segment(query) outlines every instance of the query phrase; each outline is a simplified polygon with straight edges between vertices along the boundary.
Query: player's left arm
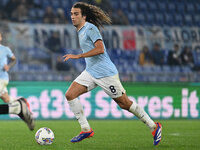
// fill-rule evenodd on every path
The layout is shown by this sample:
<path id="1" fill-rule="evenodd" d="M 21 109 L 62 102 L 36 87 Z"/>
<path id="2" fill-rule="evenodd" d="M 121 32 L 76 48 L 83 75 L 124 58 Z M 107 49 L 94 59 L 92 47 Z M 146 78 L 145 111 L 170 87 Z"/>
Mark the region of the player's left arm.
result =
<path id="1" fill-rule="evenodd" d="M 66 61 L 71 58 L 72 59 L 77 59 L 81 58 L 90 57 L 102 54 L 104 53 L 104 46 L 103 41 L 99 39 L 100 40 L 97 40 L 94 44 L 94 48 L 91 50 L 85 53 L 80 54 L 76 55 L 72 54 L 67 54 L 62 57 L 64 57 L 64 61 Z"/>
<path id="2" fill-rule="evenodd" d="M 16 64 L 16 57 L 13 55 L 10 59 L 10 63 L 4 66 L 4 70 L 8 72 L 10 69 L 11 68 Z"/>

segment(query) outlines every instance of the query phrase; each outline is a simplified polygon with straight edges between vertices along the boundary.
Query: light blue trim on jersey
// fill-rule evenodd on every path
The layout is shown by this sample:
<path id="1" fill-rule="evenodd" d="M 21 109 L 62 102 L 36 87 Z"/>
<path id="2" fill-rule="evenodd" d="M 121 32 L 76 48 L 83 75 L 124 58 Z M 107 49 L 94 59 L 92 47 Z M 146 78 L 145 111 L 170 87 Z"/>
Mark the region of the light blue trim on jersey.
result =
<path id="1" fill-rule="evenodd" d="M 10 49 L 11 48 L 5 47 L 7 46 L 0 45 L 0 79 L 7 80 L 9 80 L 9 77 L 7 72 L 3 70 L 4 65 L 8 64 L 8 59 L 12 57 L 13 55 L 14 57 L 14 55 Z"/>
<path id="2" fill-rule="evenodd" d="M 91 74 L 94 78 L 99 78 L 111 76 L 118 74 L 118 72 L 115 66 L 110 59 L 108 55 L 104 44 L 104 53 L 99 55 L 94 56 L 85 58 L 86 64 L 86 71 Z M 101 40 L 103 41 L 102 37 L 97 27 L 94 25 L 88 22 L 86 22 L 84 26 L 78 31 L 78 34 L 80 46 L 83 52 L 83 53 L 87 52 L 91 50 L 95 47 L 94 44 L 97 40 Z"/>

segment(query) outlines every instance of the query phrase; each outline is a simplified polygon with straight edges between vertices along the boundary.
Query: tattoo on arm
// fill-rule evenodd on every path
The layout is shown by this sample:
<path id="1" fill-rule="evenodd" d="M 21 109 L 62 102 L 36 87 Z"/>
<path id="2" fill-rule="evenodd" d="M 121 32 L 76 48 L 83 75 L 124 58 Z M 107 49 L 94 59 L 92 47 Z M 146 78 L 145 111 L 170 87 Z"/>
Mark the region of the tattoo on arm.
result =
<path id="1" fill-rule="evenodd" d="M 16 63 L 16 58 L 14 56 L 11 58 L 11 62 L 8 64 L 9 68 L 12 68 Z"/>

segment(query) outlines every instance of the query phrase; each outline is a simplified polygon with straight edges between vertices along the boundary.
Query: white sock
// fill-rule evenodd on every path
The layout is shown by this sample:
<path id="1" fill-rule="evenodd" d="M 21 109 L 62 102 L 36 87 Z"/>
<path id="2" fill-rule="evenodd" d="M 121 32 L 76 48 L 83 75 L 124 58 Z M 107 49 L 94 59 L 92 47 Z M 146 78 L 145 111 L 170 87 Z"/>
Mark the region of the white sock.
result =
<path id="1" fill-rule="evenodd" d="M 11 103 L 8 103 L 9 110 L 9 114 L 19 114 L 21 110 L 21 107 L 19 102 L 17 101 L 15 101 Z"/>
<path id="2" fill-rule="evenodd" d="M 137 103 L 133 102 L 129 109 L 130 112 L 132 113 L 139 119 L 143 122 L 150 128 L 151 132 L 153 132 L 155 130 L 156 126 L 154 122 L 148 115 Z"/>
<path id="3" fill-rule="evenodd" d="M 9 103 L 11 103 L 15 101 L 17 99 L 15 99 L 11 96 L 9 96 Z"/>
<path id="4" fill-rule="evenodd" d="M 79 100 L 77 99 L 79 98 L 75 98 L 75 99 L 68 101 L 68 103 L 71 109 L 79 123 L 81 127 L 81 130 L 85 132 L 90 131 L 90 126 L 84 114 L 82 105 L 81 104 Z"/>

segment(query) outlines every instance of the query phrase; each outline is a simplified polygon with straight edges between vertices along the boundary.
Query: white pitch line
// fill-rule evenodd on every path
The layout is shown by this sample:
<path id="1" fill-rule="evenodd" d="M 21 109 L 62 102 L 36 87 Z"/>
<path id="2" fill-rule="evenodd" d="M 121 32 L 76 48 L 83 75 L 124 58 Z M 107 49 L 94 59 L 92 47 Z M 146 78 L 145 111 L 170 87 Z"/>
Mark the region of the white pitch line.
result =
<path id="1" fill-rule="evenodd" d="M 171 133 L 168 135 L 175 136 L 180 136 L 180 133 Z"/>

